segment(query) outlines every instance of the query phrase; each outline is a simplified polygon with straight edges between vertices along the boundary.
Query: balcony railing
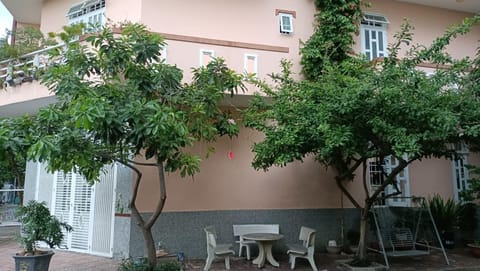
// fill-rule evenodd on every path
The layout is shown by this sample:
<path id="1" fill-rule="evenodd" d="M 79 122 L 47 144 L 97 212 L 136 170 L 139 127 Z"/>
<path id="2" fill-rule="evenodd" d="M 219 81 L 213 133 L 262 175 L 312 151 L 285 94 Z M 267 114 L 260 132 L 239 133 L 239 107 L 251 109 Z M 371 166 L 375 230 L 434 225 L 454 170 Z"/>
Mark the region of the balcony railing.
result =
<path id="1" fill-rule="evenodd" d="M 20 56 L 21 57 L 5 60 L 0 62 L 0 81 L 3 88 L 9 87 L 13 87 L 21 84 L 25 82 L 32 82 L 33 80 L 37 80 L 39 76 L 48 65 L 54 61 L 49 57 L 48 52 L 51 50 L 64 46 L 64 44 L 59 44 L 57 45 L 48 47 Z"/>
<path id="2" fill-rule="evenodd" d="M 9 189 L 0 189 L 0 224 L 7 225 L 14 224 L 17 222 L 16 213 L 17 209 L 21 204 L 21 199 L 23 198 L 24 188 L 11 188 Z"/>

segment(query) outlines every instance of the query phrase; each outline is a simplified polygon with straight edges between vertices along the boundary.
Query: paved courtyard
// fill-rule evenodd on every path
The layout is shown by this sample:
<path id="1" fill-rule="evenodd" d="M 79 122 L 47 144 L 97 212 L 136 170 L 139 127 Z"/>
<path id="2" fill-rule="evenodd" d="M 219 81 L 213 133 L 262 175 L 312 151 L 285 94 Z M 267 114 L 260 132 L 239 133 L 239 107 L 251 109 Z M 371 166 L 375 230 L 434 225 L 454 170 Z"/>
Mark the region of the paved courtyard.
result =
<path id="1" fill-rule="evenodd" d="M 451 265 L 447 267 L 441 253 L 435 252 L 428 256 L 424 257 L 409 257 L 393 259 L 390 262 L 391 266 L 390 271 L 443 271 L 447 270 L 466 271 L 480 271 L 480 259 L 472 257 L 467 248 L 458 248 L 447 252 Z M 113 271 L 118 269 L 120 261 L 108 258 L 71 252 L 57 251 L 52 260 L 50 267 L 50 271 Z M 11 255 L 22 249 L 14 239 L 0 239 L 0 271 L 14 271 L 14 261 Z M 319 253 L 316 258 L 316 261 L 319 271 L 333 271 L 338 270 L 336 261 L 342 259 L 348 258 L 348 256 Z M 248 261 L 243 258 L 234 257 L 231 261 L 231 270 L 258 270 L 257 266 Z M 276 268 L 267 264 L 262 270 L 268 270 L 285 271 L 290 270 L 287 255 L 275 255 L 280 263 L 280 268 Z M 186 264 L 187 270 L 203 270 L 204 260 L 200 259 L 197 260 L 187 260 Z M 312 270 L 306 260 L 299 259 L 295 270 L 301 271 Z M 211 271 L 225 270 L 224 264 L 222 260 L 217 260 L 212 266 Z M 377 260 L 381 261 L 381 257 Z"/>

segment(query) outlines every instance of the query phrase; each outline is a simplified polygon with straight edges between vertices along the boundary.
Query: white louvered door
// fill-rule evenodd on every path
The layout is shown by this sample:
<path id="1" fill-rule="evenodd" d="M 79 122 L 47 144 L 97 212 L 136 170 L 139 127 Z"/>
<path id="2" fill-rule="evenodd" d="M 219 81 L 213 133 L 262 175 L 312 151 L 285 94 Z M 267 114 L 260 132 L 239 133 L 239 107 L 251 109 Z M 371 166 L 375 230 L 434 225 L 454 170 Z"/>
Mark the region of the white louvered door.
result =
<path id="1" fill-rule="evenodd" d="M 89 248 L 90 240 L 89 236 L 90 228 L 92 203 L 91 199 L 92 193 L 92 189 L 81 175 L 71 172 L 66 173 L 60 172 L 56 172 L 56 180 L 54 188 L 54 199 L 53 203 L 54 215 L 60 219 L 61 221 L 69 224 L 73 227 L 73 231 L 65 234 L 64 245 L 69 249 L 73 251 L 84 252 L 89 252 Z"/>
<path id="2" fill-rule="evenodd" d="M 70 249 L 76 251 L 85 252 L 89 252 L 89 246 L 90 242 L 89 237 L 91 217 L 92 201 L 91 202 L 92 192 L 92 188 L 80 174 L 74 174 L 74 179 L 72 193 L 73 191 L 72 200 L 73 211 L 71 224 L 74 229 L 70 234 L 71 241 L 70 245 Z"/>
<path id="3" fill-rule="evenodd" d="M 114 215 L 113 217 L 115 200 L 114 198 L 116 174 L 116 165 L 106 166 L 104 173 L 100 177 L 100 182 L 95 183 L 93 218 L 95 226 L 92 232 L 92 243 L 91 250 L 92 254 L 112 257 L 113 231 Z"/>
<path id="4" fill-rule="evenodd" d="M 55 180 L 54 185 L 54 191 L 52 205 L 53 203 L 53 213 L 60 221 L 70 223 L 71 219 L 70 216 L 71 212 L 70 209 L 71 199 L 72 177 L 71 173 L 64 174 L 63 172 L 56 172 Z M 65 238 L 60 246 L 61 248 L 65 248 L 70 247 L 68 238 Z M 63 230 L 64 236 L 68 237 L 68 234 Z"/>
<path id="5" fill-rule="evenodd" d="M 88 253 L 105 256 L 112 256 L 114 209 L 114 200 L 116 173 L 116 166 L 112 165 L 107 167 L 97 183 L 91 187 L 80 174 L 71 172 L 67 173 L 57 172 L 55 179 L 52 207 L 54 215 L 64 222 L 68 223 L 73 227 L 73 231 L 69 233 L 64 232 L 65 236 L 61 248 L 67 248 L 73 251 Z"/>

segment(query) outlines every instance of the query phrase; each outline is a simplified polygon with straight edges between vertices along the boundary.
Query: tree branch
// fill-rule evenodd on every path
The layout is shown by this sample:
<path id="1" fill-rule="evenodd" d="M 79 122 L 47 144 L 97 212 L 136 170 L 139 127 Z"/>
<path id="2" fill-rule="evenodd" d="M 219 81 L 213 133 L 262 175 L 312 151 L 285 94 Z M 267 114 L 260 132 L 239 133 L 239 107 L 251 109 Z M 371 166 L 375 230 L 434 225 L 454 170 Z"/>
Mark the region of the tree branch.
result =
<path id="1" fill-rule="evenodd" d="M 362 175 L 363 181 L 363 187 L 365 194 L 367 198 L 371 195 L 369 195 L 369 190 L 368 190 L 366 174 L 367 168 L 367 161 L 366 159 L 363 163 L 363 171 Z"/>
<path id="2" fill-rule="evenodd" d="M 158 167 L 159 180 L 160 198 L 158 202 L 154 212 L 146 223 L 145 226 L 147 228 L 151 228 L 161 213 L 164 207 L 166 200 L 167 197 L 166 192 L 166 186 L 164 170 L 163 163 L 159 163 L 157 169 Z"/>
<path id="3" fill-rule="evenodd" d="M 134 171 L 137 175 L 137 177 L 134 182 L 133 185 L 133 191 L 130 203 L 130 210 L 131 208 L 133 214 L 136 218 L 138 221 L 138 225 L 143 228 L 145 226 L 145 222 L 138 210 L 135 203 L 138 193 L 139 185 L 142 177 L 142 173 L 135 167 L 119 159 L 113 159 L 116 161 L 128 167 Z"/>
<path id="4" fill-rule="evenodd" d="M 352 203 L 356 208 L 361 208 L 360 204 L 356 201 L 353 197 L 343 185 L 342 181 L 338 179 L 336 179 L 336 181 L 337 185 L 340 189 L 347 197 Z"/>
<path id="5" fill-rule="evenodd" d="M 369 197 L 367 201 L 372 202 L 376 200 L 380 193 L 382 193 L 388 185 L 392 184 L 393 186 L 395 179 L 394 181 L 394 177 L 402 171 L 407 165 L 408 167 L 409 162 L 407 162 L 402 158 L 400 158 L 394 155 L 391 156 L 395 158 L 399 161 L 399 165 L 392 170 L 388 175 L 387 180 L 382 183 L 375 191 L 373 195 Z"/>
<path id="6" fill-rule="evenodd" d="M 137 161 L 127 159 L 128 162 L 136 165 L 147 166 L 158 166 L 161 164 L 156 163 L 152 163 L 136 162 Z"/>

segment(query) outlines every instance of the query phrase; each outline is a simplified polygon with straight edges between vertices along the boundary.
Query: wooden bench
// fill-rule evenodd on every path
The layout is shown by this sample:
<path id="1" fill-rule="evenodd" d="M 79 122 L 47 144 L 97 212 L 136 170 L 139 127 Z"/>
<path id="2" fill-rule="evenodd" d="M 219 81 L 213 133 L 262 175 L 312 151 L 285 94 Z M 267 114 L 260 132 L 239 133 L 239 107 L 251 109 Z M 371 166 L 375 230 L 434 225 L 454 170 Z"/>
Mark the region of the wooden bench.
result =
<path id="1" fill-rule="evenodd" d="M 255 244 L 255 241 L 248 240 L 244 240 L 243 235 L 253 233 L 272 233 L 279 234 L 279 224 L 242 224 L 238 225 L 233 225 L 233 233 L 234 237 L 239 237 L 235 242 L 239 244 L 239 257 L 241 257 L 243 248 L 244 246 L 246 249 L 247 259 L 250 260 L 250 245 Z"/>

